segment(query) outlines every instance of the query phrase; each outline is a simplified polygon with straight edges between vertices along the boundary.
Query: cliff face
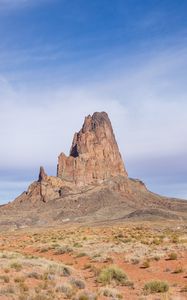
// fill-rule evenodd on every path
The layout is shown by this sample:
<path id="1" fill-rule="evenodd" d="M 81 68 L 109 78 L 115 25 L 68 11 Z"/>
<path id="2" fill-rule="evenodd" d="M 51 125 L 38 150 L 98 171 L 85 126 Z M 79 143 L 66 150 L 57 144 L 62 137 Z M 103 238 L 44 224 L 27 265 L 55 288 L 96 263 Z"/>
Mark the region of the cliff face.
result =
<path id="1" fill-rule="evenodd" d="M 38 181 L 33 182 L 28 188 L 29 189 L 14 200 L 11 205 L 19 205 L 21 203 L 28 203 L 32 205 L 36 205 L 69 196 L 83 194 L 88 190 L 106 183 L 110 186 L 110 190 L 130 192 L 129 187 L 128 176 L 123 163 L 108 115 L 104 112 L 97 112 L 90 116 L 90 115 L 86 117 L 81 130 L 77 133 L 75 133 L 70 151 L 70 155 L 68 157 L 63 153 L 61 153 L 58 159 L 57 176 L 48 176 L 43 167 L 40 167 Z M 116 177 L 122 177 L 122 180 L 118 178 L 116 181 Z"/>
<path id="2" fill-rule="evenodd" d="M 182 218 L 187 219 L 187 202 L 165 198 L 148 191 L 144 183 L 136 179 L 129 179 L 119 151 L 108 115 L 104 112 L 99 113 L 97 112 L 86 117 L 81 130 L 77 133 L 75 133 L 70 151 L 70 155 L 60 154 L 58 161 L 57 176 L 48 176 L 42 166 L 40 169 L 38 180 L 34 182 L 28 187 L 27 191 L 23 193 L 12 202 L 0 208 L 0 225 L 5 224 L 9 224 L 12 219 L 15 226 L 31 225 L 60 224 L 67 221 L 96 221 L 136 218 L 146 217 L 169 218 L 173 219 Z"/>
<path id="3" fill-rule="evenodd" d="M 66 197 L 67 195 L 84 194 L 85 190 L 102 185 L 102 183 L 106 183 L 110 186 L 110 190 L 130 192 L 127 173 L 124 166 L 113 131 L 111 123 L 106 112 L 97 112 L 90 116 L 90 115 L 86 117 L 81 130 L 77 133 L 75 133 L 70 151 L 70 155 L 68 157 L 62 152 L 58 158 L 57 177 L 47 175 L 43 167 L 40 167 L 38 181 L 36 181 L 29 186 L 27 191 L 20 195 L 12 204 L 27 203 L 37 205 L 39 203 L 45 203 L 57 199 Z M 122 177 L 122 179 L 114 179 L 117 177 Z"/>
<path id="4" fill-rule="evenodd" d="M 77 133 L 75 133 L 70 151 L 70 155 L 68 157 L 63 153 L 61 153 L 58 159 L 57 176 L 63 180 L 72 182 L 79 186 L 82 186 L 95 183 L 102 183 L 105 179 L 109 179 L 115 176 L 120 175 L 127 177 L 127 173 L 124 166 L 113 131 L 110 121 L 106 112 L 97 112 L 90 116 L 90 115 L 86 117 L 81 130 Z"/>

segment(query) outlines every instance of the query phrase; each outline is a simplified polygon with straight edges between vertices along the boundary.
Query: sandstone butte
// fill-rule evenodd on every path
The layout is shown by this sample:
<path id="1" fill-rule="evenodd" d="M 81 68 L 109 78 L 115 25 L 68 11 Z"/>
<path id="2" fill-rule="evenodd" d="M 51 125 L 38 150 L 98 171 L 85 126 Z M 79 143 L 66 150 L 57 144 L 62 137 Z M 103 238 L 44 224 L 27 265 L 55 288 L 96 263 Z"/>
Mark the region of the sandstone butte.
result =
<path id="1" fill-rule="evenodd" d="M 146 219 L 155 217 L 173 219 L 187 219 L 186 215 L 187 211 L 187 202 L 182 200 L 165 197 L 150 192 L 142 181 L 135 179 L 129 178 L 122 159 L 109 118 L 106 112 L 95 112 L 92 116 L 88 115 L 85 119 L 82 127 L 80 131 L 74 134 L 69 156 L 62 153 L 58 156 L 57 172 L 56 176 L 48 176 L 43 167 L 40 167 L 39 178 L 29 186 L 27 191 L 23 193 L 12 202 L 6 205 L 0 209 L 1 223 L 8 226 L 12 217 L 12 226 L 30 226 L 38 224 L 61 224 L 64 220 L 79 221 L 98 221 L 111 220 L 134 219 L 141 218 Z"/>
<path id="2" fill-rule="evenodd" d="M 29 199 L 32 203 L 36 203 L 39 201 L 47 202 L 50 200 L 58 198 L 73 193 L 83 192 L 90 187 L 104 184 L 105 183 L 110 182 L 111 189 L 123 190 L 125 189 L 129 193 L 128 181 L 128 175 L 123 162 L 115 137 L 110 120 L 106 112 L 95 112 L 92 116 L 88 115 L 85 119 L 82 127 L 80 131 L 74 134 L 69 156 L 62 153 L 58 156 L 57 175 L 55 176 L 48 176 L 45 172 L 44 168 L 40 167 L 39 177 L 37 181 L 31 184 L 26 192 L 23 193 L 15 200 L 21 202 Z M 110 181 L 116 178 L 119 178 L 119 175 L 121 179 L 116 183 Z"/>
<path id="3" fill-rule="evenodd" d="M 114 176 L 119 175 L 128 176 L 124 166 L 113 131 L 110 120 L 109 119 L 107 113 L 103 112 L 100 113 L 96 112 L 91 117 L 90 115 L 86 117 L 81 130 L 77 133 L 75 133 L 70 151 L 70 155 L 68 157 L 63 153 L 61 153 L 58 159 L 57 177 L 61 178 L 63 180 L 69 181 L 74 183 L 78 186 L 88 185 L 94 183 L 101 183 L 105 180 Z"/>

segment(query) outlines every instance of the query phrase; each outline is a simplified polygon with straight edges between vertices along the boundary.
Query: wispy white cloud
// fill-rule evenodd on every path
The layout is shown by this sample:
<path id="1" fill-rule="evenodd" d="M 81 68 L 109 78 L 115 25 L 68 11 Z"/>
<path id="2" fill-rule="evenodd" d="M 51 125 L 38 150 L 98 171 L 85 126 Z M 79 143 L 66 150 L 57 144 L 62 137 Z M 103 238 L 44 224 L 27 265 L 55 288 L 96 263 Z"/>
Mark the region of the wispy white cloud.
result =
<path id="1" fill-rule="evenodd" d="M 14 148 L 14 155 L 17 148 L 17 156 L 16 163 L 13 159 L 8 159 L 9 163 L 14 164 L 24 162 L 24 156 L 27 163 L 27 155 L 32 155 L 32 159 L 28 161 L 37 163 L 40 156 L 44 158 L 47 163 L 53 157 L 56 151 L 67 150 L 74 130 L 80 127 L 83 118 L 85 114 L 91 113 L 96 110 L 105 110 L 109 112 L 113 121 L 123 153 L 129 156 L 136 156 L 157 153 L 172 153 L 179 152 L 187 148 L 187 142 L 184 138 L 186 131 L 186 113 L 187 104 L 186 100 L 187 94 L 185 84 L 179 76 L 186 64 L 186 54 L 179 57 L 177 52 L 176 56 L 160 57 L 136 69 L 121 71 L 118 75 L 110 76 L 100 83 L 94 82 L 93 83 L 87 82 L 87 86 L 69 86 L 50 88 L 44 91 L 39 91 L 35 92 L 25 89 L 21 90 L 15 89 L 5 79 L 1 79 L 1 117 L 0 124 L 5 152 L 2 156 L 2 147 L 0 158 L 3 164 L 8 149 Z M 54 150 L 48 147 L 49 140 L 53 140 Z M 16 133 L 9 139 L 6 137 L 12 135 L 12 132 Z M 38 145 L 33 149 L 32 145 Z M 180 68 L 180 72 L 176 70 Z"/>
<path id="2" fill-rule="evenodd" d="M 77 77 L 77 85 L 72 83 L 60 86 L 60 80 L 55 85 L 47 86 L 40 84 L 36 91 L 23 84 L 16 87 L 2 75 L 0 79 L 0 134 L 1 138 L 0 157 L 0 163 L 1 169 L 33 168 L 37 170 L 39 165 L 44 165 L 49 169 L 56 164 L 57 155 L 62 151 L 68 153 L 73 133 L 81 127 L 84 116 L 95 111 L 107 111 L 111 118 L 121 150 L 129 169 L 130 175 L 137 176 L 143 172 L 132 166 L 132 161 L 149 161 L 149 163 L 141 168 L 147 168 L 146 176 L 150 176 L 150 185 L 152 178 L 159 176 L 158 171 L 154 174 L 154 164 L 150 161 L 156 158 L 171 157 L 170 163 L 172 167 L 172 157 L 175 161 L 180 159 L 181 153 L 187 153 L 187 93 L 185 79 L 187 75 L 186 46 L 168 49 L 146 59 L 142 56 L 142 60 L 137 64 L 128 64 L 122 60 L 120 68 L 109 67 L 95 76 L 94 80 L 82 80 L 81 85 Z M 168 176 L 160 165 L 160 173 Z M 169 185 L 167 177 L 165 181 L 167 190 Z M 179 183 L 185 187 L 185 183 Z"/>

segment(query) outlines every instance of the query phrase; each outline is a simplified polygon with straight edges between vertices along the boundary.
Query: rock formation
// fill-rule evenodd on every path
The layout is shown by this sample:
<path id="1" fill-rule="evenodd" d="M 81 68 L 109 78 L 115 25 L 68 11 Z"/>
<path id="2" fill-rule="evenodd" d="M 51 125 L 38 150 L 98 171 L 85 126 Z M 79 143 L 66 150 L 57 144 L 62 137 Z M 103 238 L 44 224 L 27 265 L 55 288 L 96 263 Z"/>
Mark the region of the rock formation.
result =
<path id="1" fill-rule="evenodd" d="M 101 183 L 105 180 L 113 177 L 119 175 L 127 177 L 127 173 L 124 166 L 113 131 L 110 121 L 106 112 L 97 112 L 90 116 L 90 115 L 86 117 L 81 130 L 77 133 L 75 133 L 70 151 L 70 155 L 68 157 L 63 153 L 60 154 L 58 161 L 57 176 L 66 181 L 72 182 L 79 186 L 82 186 L 95 183 Z"/>
<path id="2" fill-rule="evenodd" d="M 10 219 L 14 220 L 13 224 L 17 226 L 44 225 L 60 224 L 68 220 L 73 221 L 104 221 L 120 219 L 139 218 L 143 216 L 145 218 L 166 218 L 176 219 L 181 218 L 187 220 L 187 201 L 174 200 L 149 192 L 143 182 L 137 179 L 130 179 L 127 174 L 116 141 L 108 115 L 104 112 L 99 113 L 97 112 L 86 117 L 81 130 L 77 133 L 75 133 L 70 151 L 70 155 L 60 154 L 58 159 L 57 176 L 48 176 L 43 167 L 40 167 L 38 180 L 34 182 L 29 186 L 27 191 L 23 193 L 12 202 L 0 208 L 0 225 L 10 223 Z"/>
<path id="3" fill-rule="evenodd" d="M 44 168 L 41 166 L 40 168 L 38 181 L 41 182 L 41 181 L 45 181 L 47 178 L 47 174 L 45 172 Z"/>
<path id="4" fill-rule="evenodd" d="M 61 198 L 73 193 L 81 193 L 90 186 L 96 186 L 106 182 L 107 181 L 110 185 L 110 189 L 120 191 L 125 190 L 129 193 L 128 176 L 123 163 L 108 115 L 104 112 L 96 112 L 91 116 L 87 116 L 81 130 L 77 133 L 75 133 L 70 151 L 69 157 L 62 153 L 58 156 L 57 176 L 48 176 L 43 167 L 40 167 L 38 180 L 30 185 L 27 191 L 17 198 L 16 199 L 16 203 L 28 201 L 31 203 L 47 202 L 51 200 Z M 119 176 L 123 178 L 116 180 L 113 179 Z"/>

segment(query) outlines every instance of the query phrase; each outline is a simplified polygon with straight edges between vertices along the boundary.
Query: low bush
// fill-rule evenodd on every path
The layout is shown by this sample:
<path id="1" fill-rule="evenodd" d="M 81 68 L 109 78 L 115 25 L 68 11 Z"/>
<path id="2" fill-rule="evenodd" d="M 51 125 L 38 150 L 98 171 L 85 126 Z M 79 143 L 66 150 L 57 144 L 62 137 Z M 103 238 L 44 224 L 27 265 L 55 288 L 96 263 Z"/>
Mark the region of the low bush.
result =
<path id="1" fill-rule="evenodd" d="M 26 292 L 30 289 L 29 288 L 24 282 L 20 282 L 19 286 L 20 292 L 23 292 L 21 293 Z"/>
<path id="2" fill-rule="evenodd" d="M 21 271 L 22 267 L 22 265 L 21 264 L 17 262 L 14 262 L 9 266 L 14 269 L 18 272 Z"/>
<path id="3" fill-rule="evenodd" d="M 2 275 L 0 276 L 0 280 L 1 280 L 5 283 L 9 283 L 10 280 L 8 276 L 6 275 Z"/>
<path id="4" fill-rule="evenodd" d="M 177 258 L 177 253 L 173 252 L 172 252 L 168 255 L 168 259 L 171 260 L 176 260 Z"/>
<path id="5" fill-rule="evenodd" d="M 96 295 L 89 292 L 84 292 L 82 293 L 77 296 L 76 296 L 75 300 L 96 300 L 97 298 L 97 296 Z"/>
<path id="6" fill-rule="evenodd" d="M 80 258 L 86 256 L 86 253 L 82 252 L 80 253 L 78 253 L 76 257 L 76 258 Z"/>
<path id="7" fill-rule="evenodd" d="M 135 265 L 140 263 L 140 260 L 137 258 L 132 258 L 131 261 L 132 264 Z"/>
<path id="8" fill-rule="evenodd" d="M 20 283 L 25 281 L 25 278 L 23 277 L 15 277 L 14 280 L 15 283 Z"/>
<path id="9" fill-rule="evenodd" d="M 30 278 L 41 279 L 41 275 L 34 271 L 32 272 L 31 272 L 27 275 L 29 279 Z"/>
<path id="10" fill-rule="evenodd" d="M 72 278 L 70 281 L 70 283 L 74 286 L 79 289 L 84 289 L 85 287 L 85 282 L 84 281 L 80 279 Z"/>
<path id="11" fill-rule="evenodd" d="M 154 256 L 154 260 L 157 261 L 161 260 L 160 259 L 160 256 Z"/>
<path id="12" fill-rule="evenodd" d="M 104 284 L 108 284 L 114 281 L 118 284 L 125 285 L 126 282 L 128 278 L 124 271 L 118 267 L 114 265 L 112 265 L 107 267 L 106 267 L 101 270 L 98 277 L 98 282 Z"/>
<path id="13" fill-rule="evenodd" d="M 155 293 L 163 293 L 168 291 L 169 290 L 169 286 L 167 282 L 163 281 L 159 281 L 160 280 L 156 281 L 151 281 L 146 283 L 144 287 L 144 291 L 146 294 Z"/>
<path id="14" fill-rule="evenodd" d="M 179 237 L 177 235 L 173 235 L 171 239 L 172 243 L 176 243 L 175 244 L 179 243 Z"/>
<path id="15" fill-rule="evenodd" d="M 65 245 L 63 246 L 62 246 L 56 249 L 57 250 L 53 253 L 56 255 L 61 255 L 67 253 L 69 253 L 73 251 L 72 248 L 68 247 L 70 246 Z"/>
<path id="16" fill-rule="evenodd" d="M 150 262 L 147 260 L 145 260 L 142 264 L 141 268 L 145 268 L 145 269 L 150 267 Z"/>
<path id="17" fill-rule="evenodd" d="M 122 299 L 123 297 L 119 291 L 113 288 L 105 287 L 107 288 L 102 288 L 100 289 L 100 293 L 98 293 L 102 296 L 109 297 L 113 299 Z"/>
<path id="18" fill-rule="evenodd" d="M 161 244 L 161 240 L 158 238 L 154 238 L 152 242 L 152 243 L 156 245 L 160 245 Z"/>
<path id="19" fill-rule="evenodd" d="M 173 272 L 174 274 L 183 273 L 183 271 L 184 271 L 182 266 L 180 265 L 178 266 L 177 266 L 175 270 Z"/>
<path id="20" fill-rule="evenodd" d="M 48 275 L 49 273 L 52 274 L 56 275 L 58 274 L 60 276 L 69 276 L 71 275 L 71 271 L 70 268 L 64 265 L 53 264 L 49 266 L 48 269 Z"/>
<path id="21" fill-rule="evenodd" d="M 67 283 L 63 283 L 63 284 L 57 286 L 56 291 L 56 292 L 63 293 L 67 298 L 71 298 L 73 296 L 74 292 L 74 290 L 71 284 Z"/>

